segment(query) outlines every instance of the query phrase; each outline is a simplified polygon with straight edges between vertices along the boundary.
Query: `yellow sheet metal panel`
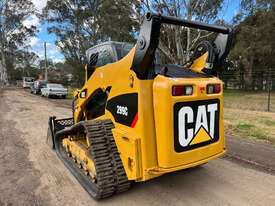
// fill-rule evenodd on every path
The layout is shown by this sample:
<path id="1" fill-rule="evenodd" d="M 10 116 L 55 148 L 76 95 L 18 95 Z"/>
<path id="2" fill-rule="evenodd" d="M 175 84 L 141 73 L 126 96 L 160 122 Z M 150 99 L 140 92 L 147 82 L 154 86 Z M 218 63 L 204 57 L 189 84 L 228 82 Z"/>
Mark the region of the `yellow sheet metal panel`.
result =
<path id="1" fill-rule="evenodd" d="M 151 179 L 152 178 L 150 174 L 146 171 L 151 168 L 157 167 L 158 164 L 157 159 L 157 147 L 156 140 L 154 116 L 153 99 L 153 80 L 139 80 L 138 82 L 139 106 L 139 110 L 138 114 L 139 120 L 138 119 L 139 129 L 139 133 L 141 140 L 142 165 L 143 173 L 143 180 Z"/>
<path id="2" fill-rule="evenodd" d="M 141 153 L 140 138 L 134 137 L 134 136 L 124 132 L 123 130 L 117 129 L 113 129 L 113 133 L 117 146 L 119 152 L 120 150 L 120 156 L 122 160 L 127 176 L 129 180 L 136 180 L 141 179 L 141 174 L 142 176 L 141 169 Z"/>
<path id="3" fill-rule="evenodd" d="M 198 72 L 203 73 L 202 70 L 203 69 L 205 68 L 206 61 L 208 56 L 208 52 L 206 52 L 206 53 L 199 57 L 200 58 L 195 59 L 193 63 L 190 67 L 191 70 Z"/>
<path id="4" fill-rule="evenodd" d="M 136 75 L 130 68 L 132 64 L 133 57 L 135 50 L 135 46 L 129 53 L 129 54 L 122 59 L 114 63 L 110 64 L 100 67 L 96 68 L 93 74 L 85 84 L 79 92 L 86 91 L 87 93 L 85 98 L 80 98 L 76 107 L 79 108 L 75 112 L 75 117 L 74 115 L 75 122 L 81 121 L 82 116 L 86 109 L 86 105 L 93 95 L 97 89 L 102 89 L 104 92 L 110 85 L 112 88 L 110 94 L 108 98 L 109 99 L 117 95 L 129 93 L 137 91 L 135 79 L 132 88 L 130 85 L 130 77 Z"/>
<path id="5" fill-rule="evenodd" d="M 157 156 L 155 130 L 154 120 L 153 99 L 153 80 L 139 80 L 132 74 L 135 78 L 134 79 L 134 84 L 137 88 L 138 98 L 138 116 L 136 124 L 133 128 L 116 122 L 114 118 L 110 112 L 106 110 L 105 118 L 111 118 L 114 123 L 116 128 L 113 131 L 118 149 L 121 154 L 123 161 L 124 166 L 129 179 L 134 179 L 137 181 L 144 181 L 160 175 L 149 174 L 149 170 L 158 166 L 157 160 Z M 138 164 L 133 165 L 139 167 L 132 170 L 136 172 L 136 174 L 128 169 L 128 160 L 125 158 L 132 157 Z M 140 151 L 139 155 L 135 156 L 133 151 Z M 132 143 L 134 138 L 139 140 L 135 143 Z M 127 144 L 125 141 L 128 138 L 130 140 Z M 136 175 L 136 179 L 134 178 Z"/>
<path id="6" fill-rule="evenodd" d="M 179 78 L 175 79 L 162 76 L 156 76 L 154 83 L 154 104 L 157 146 L 158 158 L 158 164 L 160 168 L 170 168 L 177 167 L 199 161 L 220 153 L 224 150 L 225 145 L 224 136 L 222 102 L 222 91 L 218 94 L 207 94 L 206 90 L 208 84 L 220 84 L 222 87 L 222 82 L 217 78 L 197 78 L 183 79 Z M 193 94 L 189 96 L 172 96 L 172 85 L 193 85 Z M 211 140 L 208 139 L 210 135 Z"/>
<path id="7" fill-rule="evenodd" d="M 183 165 L 177 166 L 179 167 L 163 168 L 156 168 L 149 170 L 149 173 L 155 175 L 155 176 L 159 176 L 164 174 L 176 171 L 181 170 L 188 168 L 194 167 L 208 162 L 221 156 L 225 154 L 226 152 L 226 150 L 223 150 L 222 152 L 206 158 L 198 161 Z"/>

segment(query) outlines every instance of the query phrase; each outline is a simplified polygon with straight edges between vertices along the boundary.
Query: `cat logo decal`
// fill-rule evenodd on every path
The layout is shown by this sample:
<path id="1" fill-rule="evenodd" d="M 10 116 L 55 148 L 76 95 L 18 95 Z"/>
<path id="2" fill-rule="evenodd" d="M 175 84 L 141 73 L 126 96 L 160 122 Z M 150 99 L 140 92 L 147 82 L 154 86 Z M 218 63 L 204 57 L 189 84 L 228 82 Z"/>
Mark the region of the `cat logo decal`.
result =
<path id="1" fill-rule="evenodd" d="M 218 99 L 201 101 L 189 102 L 182 102 L 174 104 L 174 144 L 176 152 L 181 152 L 210 144 L 217 141 L 219 138 L 219 113 L 220 103 Z"/>

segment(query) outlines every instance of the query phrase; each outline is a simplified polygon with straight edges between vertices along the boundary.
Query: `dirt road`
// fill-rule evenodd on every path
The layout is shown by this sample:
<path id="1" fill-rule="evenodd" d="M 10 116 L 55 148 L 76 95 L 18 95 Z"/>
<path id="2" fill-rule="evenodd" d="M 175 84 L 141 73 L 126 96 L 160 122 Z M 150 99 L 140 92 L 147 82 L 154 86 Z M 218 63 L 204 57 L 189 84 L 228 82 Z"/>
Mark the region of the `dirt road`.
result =
<path id="1" fill-rule="evenodd" d="M 275 177 L 274 175 L 238 164 L 225 158 L 218 159 L 198 168 L 181 171 L 163 176 L 145 183 L 136 183 L 131 190 L 127 192 L 99 202 L 93 200 L 79 184 L 60 161 L 53 151 L 49 150 L 45 143 L 47 128 L 48 115 L 55 115 L 59 118 L 71 116 L 71 110 L 68 102 L 61 100 L 50 100 L 35 96 L 21 90 L 12 89 L 8 90 L 0 91 L 0 144 L 1 148 L 0 157 L 0 205 L 96 205 L 173 205 L 265 205 L 274 205 L 275 201 Z"/>

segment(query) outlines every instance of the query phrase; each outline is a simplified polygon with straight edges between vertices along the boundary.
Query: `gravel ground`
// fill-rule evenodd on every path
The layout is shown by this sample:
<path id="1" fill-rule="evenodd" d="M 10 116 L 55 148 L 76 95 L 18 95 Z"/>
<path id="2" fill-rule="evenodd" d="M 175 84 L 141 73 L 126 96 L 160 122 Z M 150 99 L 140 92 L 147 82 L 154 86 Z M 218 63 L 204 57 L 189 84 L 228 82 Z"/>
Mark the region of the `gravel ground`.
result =
<path id="1" fill-rule="evenodd" d="M 0 90 L 0 144 L 1 148 L 0 157 L 0 206 L 17 205 L 116 205 L 190 205 L 270 205 L 274 205 L 275 199 L 275 177 L 272 169 L 274 165 L 274 147 L 253 142 L 247 142 L 242 139 L 235 139 L 229 138 L 228 145 L 229 152 L 225 157 L 214 160 L 203 166 L 197 168 L 185 170 L 165 175 L 147 182 L 134 184 L 132 189 L 124 193 L 99 202 L 93 200 L 80 185 L 56 156 L 55 152 L 49 149 L 45 142 L 47 129 L 48 115 L 54 115 L 61 118 L 71 117 L 71 100 L 48 99 L 33 95 L 20 89 Z M 268 157 L 269 161 L 263 161 Z"/>

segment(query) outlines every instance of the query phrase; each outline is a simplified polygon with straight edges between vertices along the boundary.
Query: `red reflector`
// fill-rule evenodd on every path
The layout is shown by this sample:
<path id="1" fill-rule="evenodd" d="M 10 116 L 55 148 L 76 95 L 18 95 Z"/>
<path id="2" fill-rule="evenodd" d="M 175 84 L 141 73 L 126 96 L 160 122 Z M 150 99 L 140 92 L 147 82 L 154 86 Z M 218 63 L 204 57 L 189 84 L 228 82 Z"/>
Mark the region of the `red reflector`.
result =
<path id="1" fill-rule="evenodd" d="M 220 93 L 221 90 L 220 85 L 216 84 L 218 85 L 214 85 L 213 92 L 216 93 Z"/>
<path id="2" fill-rule="evenodd" d="M 184 94 L 184 86 L 173 86 L 172 91 L 173 96 L 179 96 Z"/>
<path id="3" fill-rule="evenodd" d="M 205 90 L 205 87 L 200 87 L 200 90 Z"/>

